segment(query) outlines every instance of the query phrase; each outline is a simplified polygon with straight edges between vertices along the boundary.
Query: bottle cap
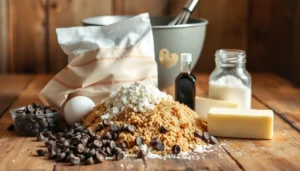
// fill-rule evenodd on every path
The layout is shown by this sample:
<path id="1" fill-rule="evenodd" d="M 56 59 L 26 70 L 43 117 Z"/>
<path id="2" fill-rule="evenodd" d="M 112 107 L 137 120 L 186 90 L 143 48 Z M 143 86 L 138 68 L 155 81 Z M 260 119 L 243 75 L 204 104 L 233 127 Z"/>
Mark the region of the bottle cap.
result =
<path id="1" fill-rule="evenodd" d="M 192 54 L 190 53 L 181 53 L 181 62 L 192 62 Z"/>

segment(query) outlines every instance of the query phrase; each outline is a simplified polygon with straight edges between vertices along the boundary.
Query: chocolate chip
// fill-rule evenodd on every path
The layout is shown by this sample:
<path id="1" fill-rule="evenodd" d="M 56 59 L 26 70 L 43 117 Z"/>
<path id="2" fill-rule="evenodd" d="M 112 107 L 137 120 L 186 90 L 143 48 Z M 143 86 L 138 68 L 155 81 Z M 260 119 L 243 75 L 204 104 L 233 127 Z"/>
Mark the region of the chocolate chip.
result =
<path id="1" fill-rule="evenodd" d="M 33 113 L 35 109 L 34 109 L 32 105 L 28 105 L 26 108 L 28 112 L 29 111 L 31 113 Z"/>
<path id="2" fill-rule="evenodd" d="M 219 144 L 219 142 L 216 137 L 212 136 L 210 137 L 211 141 L 211 144 Z"/>
<path id="3" fill-rule="evenodd" d="M 63 152 L 61 153 L 57 156 L 57 160 L 60 161 L 64 161 L 66 157 L 66 153 Z"/>
<path id="4" fill-rule="evenodd" d="M 120 130 L 120 126 L 117 124 L 112 124 L 110 128 L 111 131 L 114 132 L 118 132 Z"/>
<path id="5" fill-rule="evenodd" d="M 108 119 L 104 119 L 102 124 L 103 124 L 104 127 L 107 127 L 111 125 L 111 123 Z"/>
<path id="6" fill-rule="evenodd" d="M 53 118 L 46 118 L 47 122 L 50 124 L 52 124 L 54 122 Z"/>
<path id="7" fill-rule="evenodd" d="M 77 132 L 81 132 L 85 129 L 84 128 L 83 126 L 79 126 L 74 129 L 76 133 Z"/>
<path id="8" fill-rule="evenodd" d="M 99 148 L 100 147 L 102 146 L 102 142 L 99 140 L 94 140 L 93 142 L 94 146 Z"/>
<path id="9" fill-rule="evenodd" d="M 84 126 L 82 124 L 77 122 L 78 123 L 74 123 L 75 128 L 76 127 L 79 127 Z"/>
<path id="10" fill-rule="evenodd" d="M 179 154 L 181 150 L 180 146 L 177 145 L 173 145 L 172 148 L 172 153 L 175 154 Z"/>
<path id="11" fill-rule="evenodd" d="M 80 153 L 84 152 L 85 148 L 86 147 L 82 144 L 78 144 L 76 148 L 78 153 Z"/>
<path id="12" fill-rule="evenodd" d="M 41 132 L 38 136 L 37 134 L 36 140 L 39 141 L 44 141 L 45 139 L 45 138 Z"/>
<path id="13" fill-rule="evenodd" d="M 119 153 L 123 151 L 122 149 L 118 147 L 114 147 L 113 149 L 114 153 Z"/>
<path id="14" fill-rule="evenodd" d="M 44 156 L 46 152 L 47 151 L 43 149 L 40 149 L 36 150 L 36 151 L 38 155 L 39 156 Z"/>
<path id="15" fill-rule="evenodd" d="M 36 129 L 40 128 L 40 127 L 39 123 L 35 122 L 36 123 L 33 123 L 32 127 L 34 128 L 32 129 Z"/>
<path id="16" fill-rule="evenodd" d="M 113 132 L 111 134 L 112 136 L 112 140 L 117 140 L 119 138 L 119 134 L 117 132 Z"/>
<path id="17" fill-rule="evenodd" d="M 53 113 L 51 109 L 46 109 L 45 112 L 45 114 L 48 114 Z"/>
<path id="18" fill-rule="evenodd" d="M 54 135 L 52 134 L 48 134 L 48 140 L 52 140 L 55 141 L 56 139 Z"/>
<path id="19" fill-rule="evenodd" d="M 105 150 L 106 150 L 106 154 L 109 156 L 110 156 L 114 155 L 112 153 L 112 149 L 110 147 L 106 147 Z"/>
<path id="20" fill-rule="evenodd" d="M 69 140 L 65 140 L 64 142 L 63 140 L 63 146 L 65 147 L 69 147 L 70 145 L 70 141 Z"/>
<path id="21" fill-rule="evenodd" d="M 152 140 L 151 138 L 150 145 L 152 146 L 156 146 L 157 143 L 161 141 L 160 140 L 159 138 L 153 138 Z"/>
<path id="22" fill-rule="evenodd" d="M 122 152 L 115 154 L 115 158 L 117 161 L 122 160 L 125 156 L 126 155 Z"/>
<path id="23" fill-rule="evenodd" d="M 158 142 L 155 146 L 158 151 L 164 151 L 164 143 L 160 142 Z"/>
<path id="24" fill-rule="evenodd" d="M 128 124 L 124 123 L 122 127 L 121 131 L 128 131 Z"/>
<path id="25" fill-rule="evenodd" d="M 203 140 L 207 142 L 210 142 L 210 136 L 208 132 L 204 132 L 203 136 Z"/>
<path id="26" fill-rule="evenodd" d="M 87 158 L 87 160 L 85 162 L 86 165 L 90 165 L 95 163 L 94 162 L 93 157 L 91 157 Z"/>
<path id="27" fill-rule="evenodd" d="M 49 147 L 55 144 L 56 143 L 52 140 L 49 140 L 45 142 L 45 146 L 48 147 Z"/>
<path id="28" fill-rule="evenodd" d="M 96 128 L 96 132 L 98 132 L 102 131 L 104 127 L 103 126 L 102 124 L 98 124 L 98 126 Z"/>
<path id="29" fill-rule="evenodd" d="M 136 131 L 136 127 L 133 125 L 128 125 L 128 128 L 127 128 L 129 132 L 134 133 Z"/>
<path id="30" fill-rule="evenodd" d="M 104 139 L 102 141 L 103 146 L 109 146 L 110 144 L 110 140 Z"/>
<path id="31" fill-rule="evenodd" d="M 141 136 L 137 136 L 139 137 L 136 137 L 135 142 L 137 146 L 139 146 L 143 144 L 143 138 Z"/>
<path id="32" fill-rule="evenodd" d="M 105 159 L 105 155 L 101 154 L 103 153 L 97 152 L 96 151 L 95 161 L 98 163 L 103 163 Z"/>
<path id="33" fill-rule="evenodd" d="M 50 151 L 49 149 L 49 154 L 48 158 L 50 159 L 54 159 L 56 157 L 56 153 L 52 148 Z"/>
<path id="34" fill-rule="evenodd" d="M 15 129 L 14 125 L 12 124 L 11 123 L 8 127 L 8 131 L 14 131 Z"/>
<path id="35" fill-rule="evenodd" d="M 88 131 L 88 135 L 92 137 L 92 136 L 96 136 L 95 135 L 94 131 L 93 131 L 89 129 Z"/>
<path id="36" fill-rule="evenodd" d="M 119 142 L 117 146 L 121 148 L 123 150 L 125 150 L 127 146 L 128 145 L 124 142 L 120 142 L 120 144 Z"/>
<path id="37" fill-rule="evenodd" d="M 111 132 L 107 132 L 101 137 L 104 139 L 111 140 L 112 138 Z"/>
<path id="38" fill-rule="evenodd" d="M 141 159 L 142 158 L 146 157 L 147 153 L 146 151 L 140 150 L 139 151 L 137 154 L 137 158 Z"/>
<path id="39" fill-rule="evenodd" d="M 32 124 L 31 123 L 27 123 L 26 125 L 25 123 L 25 131 L 30 131 L 34 128 L 32 128 Z"/>
<path id="40" fill-rule="evenodd" d="M 38 135 L 39 133 L 39 129 L 37 128 L 35 129 L 33 129 L 32 132 L 34 135 Z"/>
<path id="41" fill-rule="evenodd" d="M 107 153 L 105 151 L 101 150 L 97 151 L 105 157 L 107 156 Z M 103 148 L 103 147 L 102 146 L 102 148 Z"/>
<path id="42" fill-rule="evenodd" d="M 202 131 L 195 131 L 194 133 L 194 137 L 199 138 L 201 139 L 203 136 L 203 135 Z"/>
<path id="43" fill-rule="evenodd" d="M 72 165 L 76 165 L 80 164 L 80 158 L 75 156 L 71 156 L 70 159 L 70 161 Z"/>
<path id="44" fill-rule="evenodd" d="M 159 129 L 159 132 L 163 134 L 167 133 L 169 130 L 167 127 L 163 126 L 162 125 Z"/>
<path id="45" fill-rule="evenodd" d="M 110 145 L 109 145 L 111 149 L 113 149 L 117 146 L 116 145 L 115 141 L 111 140 L 113 141 L 110 141 Z"/>
<path id="46" fill-rule="evenodd" d="M 78 154 L 75 156 L 79 157 L 80 161 L 84 161 L 86 159 L 85 155 L 81 154 Z"/>
<path id="47" fill-rule="evenodd" d="M 35 108 L 40 108 L 41 106 L 37 103 L 32 103 L 32 107 Z"/>

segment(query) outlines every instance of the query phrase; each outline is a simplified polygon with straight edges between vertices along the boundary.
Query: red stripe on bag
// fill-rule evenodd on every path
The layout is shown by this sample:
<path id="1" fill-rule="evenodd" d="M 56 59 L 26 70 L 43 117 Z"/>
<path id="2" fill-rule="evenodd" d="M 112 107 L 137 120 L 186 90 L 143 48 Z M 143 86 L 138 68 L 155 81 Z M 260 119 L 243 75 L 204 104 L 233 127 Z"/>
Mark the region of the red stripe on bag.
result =
<path id="1" fill-rule="evenodd" d="M 153 59 L 152 57 L 138 56 L 120 56 L 122 57 L 118 57 L 102 58 L 96 58 L 94 59 L 81 64 L 69 64 L 69 66 L 76 67 L 82 67 L 86 65 L 88 65 L 97 61 L 102 60 L 117 60 L 127 58 L 131 58 L 146 59 Z"/>
<path id="2" fill-rule="evenodd" d="M 156 75 L 154 76 L 144 77 L 144 78 L 132 80 L 124 80 L 108 81 L 100 81 L 95 83 L 88 86 L 85 87 L 88 87 L 102 85 L 116 84 L 121 83 L 133 83 L 139 81 L 145 81 L 143 80 L 158 78 L 158 76 Z M 54 81 L 62 86 L 66 88 L 73 89 L 78 89 L 83 87 L 81 86 L 82 87 L 78 86 L 73 86 L 69 85 L 62 81 L 56 78 L 53 78 Z"/>

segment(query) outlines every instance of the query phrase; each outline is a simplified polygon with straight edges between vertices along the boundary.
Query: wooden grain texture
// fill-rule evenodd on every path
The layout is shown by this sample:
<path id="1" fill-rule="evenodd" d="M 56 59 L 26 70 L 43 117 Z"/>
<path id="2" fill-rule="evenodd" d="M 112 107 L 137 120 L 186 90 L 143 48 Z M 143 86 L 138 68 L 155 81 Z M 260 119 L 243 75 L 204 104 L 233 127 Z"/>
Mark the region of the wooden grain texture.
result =
<path id="1" fill-rule="evenodd" d="M 121 3 L 122 11 L 121 15 L 136 15 L 142 13 L 148 12 L 150 15 L 155 16 L 161 16 L 166 14 L 168 6 L 168 0 L 153 0 L 149 1 L 131 0 L 123 0 Z"/>
<path id="2" fill-rule="evenodd" d="M 0 73 L 5 73 L 7 72 L 8 60 L 8 22 L 8 17 L 7 4 L 7 0 L 0 0 Z"/>
<path id="3" fill-rule="evenodd" d="M 31 81 L 32 77 L 33 76 L 27 75 L 0 75 L 0 99 L 0 119 L 4 113 L 17 98 L 21 92 L 30 81 Z"/>
<path id="4" fill-rule="evenodd" d="M 278 111 L 273 109 L 273 107 L 261 104 L 269 101 L 263 98 L 269 97 L 270 100 L 274 100 L 273 96 L 268 92 L 270 87 L 275 86 L 280 89 L 291 90 L 289 86 L 281 83 L 288 81 L 275 79 L 268 75 L 258 74 L 253 76 L 253 92 L 256 98 L 252 98 L 252 108 L 261 109 L 265 109 L 272 108 L 276 114 L 274 116 L 274 136 L 272 140 L 262 140 L 240 139 L 221 138 L 219 139 L 223 144 L 224 149 L 228 152 L 233 159 L 238 163 L 242 170 L 299 170 L 300 166 L 300 145 L 299 141 L 300 135 L 298 131 L 296 130 L 286 122 L 281 119 L 281 113 L 277 113 Z M 206 97 L 208 90 L 208 75 L 197 75 L 197 95 Z M 294 108 L 290 105 L 285 106 L 281 106 L 281 112 L 285 112 L 289 110 L 289 108 Z M 278 104 L 286 102 L 278 96 L 276 99 Z M 298 103 L 292 100 L 295 98 L 290 93 L 290 102 Z M 259 92 L 257 89 L 258 85 L 264 85 Z M 259 80 L 256 78 L 258 77 L 262 78 Z M 266 82 L 272 81 L 272 84 Z M 261 96 L 256 96 L 258 94 Z"/>
<path id="5" fill-rule="evenodd" d="M 253 78 L 253 83 L 252 87 L 253 91 L 253 95 L 260 100 L 260 102 L 264 104 L 273 110 L 282 118 L 297 130 L 300 132 L 300 88 L 299 88 L 282 78 L 273 74 L 255 74 L 251 77 Z"/>
<path id="6" fill-rule="evenodd" d="M 207 31 L 205 41 L 201 55 L 196 67 L 194 70 L 197 72 L 209 71 L 208 72 L 212 71 L 215 65 L 214 60 L 214 55 L 216 50 L 224 48 L 242 49 L 247 51 L 248 33 L 247 34 L 248 28 L 247 22 L 248 16 L 248 0 L 220 0 L 212 1 L 208 0 L 204 0 L 199 2 L 199 6 L 195 9 L 198 17 L 202 17 L 208 20 Z"/>
<path id="7" fill-rule="evenodd" d="M 112 0 L 83 0 L 85 1 L 77 0 L 72 1 L 68 0 L 48 0 L 47 9 L 49 23 L 48 24 L 48 54 L 49 54 L 48 58 L 50 66 L 49 65 L 49 70 L 51 73 L 55 73 L 59 71 L 67 65 L 67 57 L 62 50 L 58 43 L 55 29 L 58 28 L 63 27 L 82 26 L 81 20 L 85 18 L 95 16 L 107 15 L 111 15 L 113 9 L 112 4 Z"/>
<path id="8" fill-rule="evenodd" d="M 46 45 L 46 34 L 45 21 L 46 21 L 43 1 L 37 0 L 24 1 L 16 0 L 8 0 L 9 20 L 9 39 L 10 43 L 9 45 L 10 67 L 11 72 L 41 73 L 46 71 Z"/>

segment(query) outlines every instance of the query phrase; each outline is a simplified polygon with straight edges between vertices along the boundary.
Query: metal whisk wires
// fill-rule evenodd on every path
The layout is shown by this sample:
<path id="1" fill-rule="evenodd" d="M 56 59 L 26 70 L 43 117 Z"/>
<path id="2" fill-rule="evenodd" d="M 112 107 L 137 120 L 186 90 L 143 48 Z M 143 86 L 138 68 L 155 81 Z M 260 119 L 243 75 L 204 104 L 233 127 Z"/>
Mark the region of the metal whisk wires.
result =
<path id="1" fill-rule="evenodd" d="M 189 0 L 185 5 L 183 8 L 183 10 L 175 19 L 171 21 L 168 25 L 175 25 L 186 24 L 192 11 L 193 11 L 197 4 L 198 4 L 199 0 Z"/>

